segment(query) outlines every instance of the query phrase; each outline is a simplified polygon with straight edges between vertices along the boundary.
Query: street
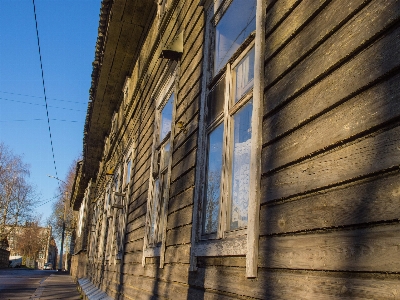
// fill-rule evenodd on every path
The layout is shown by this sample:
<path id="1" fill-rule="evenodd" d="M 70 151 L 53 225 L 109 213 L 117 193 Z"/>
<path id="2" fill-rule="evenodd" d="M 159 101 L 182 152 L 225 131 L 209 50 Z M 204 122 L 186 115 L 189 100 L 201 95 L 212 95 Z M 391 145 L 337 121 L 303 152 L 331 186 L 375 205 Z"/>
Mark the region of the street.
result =
<path id="1" fill-rule="evenodd" d="M 9 299 L 29 299 L 44 280 L 45 280 L 52 274 L 57 273 L 57 271 L 49 270 L 36 270 L 26 269 L 20 268 L 22 269 L 0 269 L 0 299 L 8 300 Z"/>

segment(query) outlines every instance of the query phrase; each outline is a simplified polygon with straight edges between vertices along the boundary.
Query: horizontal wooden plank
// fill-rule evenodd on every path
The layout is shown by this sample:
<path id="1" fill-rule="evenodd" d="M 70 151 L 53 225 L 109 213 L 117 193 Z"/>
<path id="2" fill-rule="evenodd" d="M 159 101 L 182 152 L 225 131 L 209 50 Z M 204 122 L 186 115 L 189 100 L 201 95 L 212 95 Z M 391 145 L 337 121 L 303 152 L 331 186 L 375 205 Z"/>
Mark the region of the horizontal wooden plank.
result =
<path id="1" fill-rule="evenodd" d="M 145 202 L 143 201 L 142 205 L 139 206 L 135 209 L 131 211 L 128 215 L 128 222 L 131 222 L 129 221 L 134 220 L 146 214 L 147 210 L 147 201 Z"/>
<path id="2" fill-rule="evenodd" d="M 198 257 L 197 260 L 197 267 L 201 268 L 221 266 L 232 267 L 239 267 L 243 268 L 246 267 L 246 257 L 244 256 L 230 256 L 232 257 L 226 256 L 218 256 L 216 257 Z"/>
<path id="3" fill-rule="evenodd" d="M 266 0 L 266 12 L 267 10 L 265 21 L 266 19 L 265 31 L 266 35 L 270 35 L 270 34 L 278 25 L 284 21 L 296 7 L 302 0 L 282 0 L 278 1 L 272 0 Z"/>
<path id="4" fill-rule="evenodd" d="M 129 241 L 125 243 L 125 246 L 124 251 L 127 252 L 131 252 L 142 251 L 144 242 L 143 238 L 133 241 Z"/>
<path id="5" fill-rule="evenodd" d="M 300 234 L 292 236 L 270 237 L 261 238 L 259 245 L 259 266 L 271 268 L 305 269 L 314 270 L 381 272 L 398 272 L 400 269 L 400 237 L 398 233 L 400 230 L 400 224 L 396 222 L 395 224 L 372 227 L 350 230 L 343 230 L 330 232 L 318 233 Z"/>
<path id="6" fill-rule="evenodd" d="M 166 246 L 168 246 L 186 244 L 190 243 L 191 234 L 191 230 L 192 226 L 190 225 L 186 225 L 188 226 L 183 226 L 175 229 L 167 230 L 166 242 Z"/>
<path id="7" fill-rule="evenodd" d="M 182 160 L 187 154 L 197 147 L 197 142 L 198 138 L 197 131 L 196 132 L 188 137 L 181 145 L 174 149 L 172 165 L 173 166 L 178 162 Z"/>
<path id="8" fill-rule="evenodd" d="M 172 263 L 177 263 L 188 264 L 190 261 L 190 248 L 191 248 L 190 244 L 186 244 L 184 245 L 172 246 L 166 247 L 165 254 L 165 263 L 169 264 Z"/>
<path id="9" fill-rule="evenodd" d="M 388 169 L 400 165 L 400 151 L 398 146 L 400 139 L 400 126 L 395 128 L 373 135 L 341 148 L 335 149 L 328 153 L 314 157 L 304 161 L 291 167 L 272 174 L 268 176 L 263 176 L 261 184 L 261 194 L 264 198 L 261 202 L 268 202 L 274 200 L 304 193 L 354 179 L 358 177 Z"/>
<path id="10" fill-rule="evenodd" d="M 194 203 L 194 187 L 191 187 L 186 190 L 182 193 L 179 194 L 174 197 L 170 198 L 168 208 L 168 212 L 171 213 L 182 208 L 186 206 L 191 205 Z"/>
<path id="11" fill-rule="evenodd" d="M 304 0 L 299 3 L 294 3 L 294 9 L 290 9 L 290 13 L 287 17 L 276 29 L 273 33 L 269 35 L 265 42 L 265 58 L 266 60 L 273 55 L 293 37 L 306 23 L 313 19 L 314 15 L 328 3 L 331 1 L 329 0 Z M 286 2 L 282 4 L 287 6 L 293 4 Z M 267 22 L 267 32 L 268 34 L 268 29 L 271 25 Z M 280 9 L 278 8 L 272 8 L 272 12 Z M 284 15 L 284 11 L 283 11 L 277 15 L 282 14 Z"/>
<path id="12" fill-rule="evenodd" d="M 125 241 L 128 242 L 137 240 L 143 238 L 145 234 L 145 227 L 143 224 L 143 226 L 133 230 L 127 233 L 125 237 Z M 131 227 L 133 227 L 132 225 Z"/>
<path id="13" fill-rule="evenodd" d="M 172 168 L 170 177 L 171 181 L 174 181 L 181 176 L 190 169 L 195 167 L 197 159 L 197 153 L 196 149 L 195 149 L 191 151 L 191 152 Z"/>
<path id="14" fill-rule="evenodd" d="M 341 67 L 326 78 L 287 105 L 278 113 L 265 120 L 263 124 L 263 142 L 267 143 L 303 124 L 315 116 L 320 114 L 337 104 L 352 98 L 354 96 L 361 101 L 368 101 L 367 97 L 375 97 L 378 102 L 375 107 L 380 105 L 380 101 L 384 103 L 386 97 L 390 99 L 391 92 L 396 92 L 397 84 L 394 83 L 398 77 L 392 78 L 385 82 L 380 83 L 358 96 L 358 91 L 362 91 L 364 87 L 378 79 L 396 67 L 400 65 L 400 54 L 399 29 L 389 34 L 355 57 L 349 62 Z M 385 103 L 383 107 L 378 109 L 378 112 L 385 112 Z M 385 115 L 381 113 L 376 116 L 382 120 Z M 390 93 L 385 93 L 386 88 Z M 359 122 L 360 126 L 364 122 Z"/>
<path id="15" fill-rule="evenodd" d="M 224 291 L 230 294 L 233 299 L 236 295 L 259 299 L 302 299 L 306 300 L 313 299 L 395 299 L 398 295 L 400 291 L 399 283 L 400 275 L 382 275 L 376 274 L 372 275 L 320 272 L 316 271 L 302 272 L 279 270 L 270 271 L 265 269 L 259 268 L 258 273 L 258 278 L 254 280 L 245 279 L 245 268 L 207 267 L 209 268 L 199 268 L 198 271 L 191 276 L 190 286 L 201 288 L 205 290 L 213 290 Z"/>
<path id="16" fill-rule="evenodd" d="M 167 282 L 159 280 L 156 280 L 150 277 L 140 276 L 129 276 L 124 283 L 124 293 L 131 297 L 135 299 L 149 299 L 147 295 L 145 294 L 149 293 L 152 294 L 154 298 L 161 299 L 165 298 L 170 299 L 188 299 L 188 285 L 180 284 L 176 282 Z M 134 287 L 137 292 L 136 294 L 128 294 L 126 288 L 131 288 Z M 140 291 L 145 291 L 142 295 Z M 143 295 L 146 295 L 144 298 Z"/>
<path id="17" fill-rule="evenodd" d="M 400 8 L 397 1 L 385 0 L 381 1 L 373 1 L 345 25 L 327 40 L 311 54 L 291 71 L 287 75 L 268 90 L 265 96 L 266 101 L 263 106 L 264 113 L 268 113 L 289 99 L 294 97 L 317 81 L 321 80 L 322 77 L 327 75 L 338 66 L 352 58 L 351 53 L 359 51 L 361 46 L 366 47 L 370 45 L 370 41 L 380 36 L 383 28 L 390 26 L 400 17 Z M 390 48 L 391 44 L 386 46 Z M 382 47 L 381 51 L 385 51 Z"/>
<path id="18" fill-rule="evenodd" d="M 141 264 L 143 255 L 142 252 L 138 251 L 136 252 L 132 252 L 124 253 L 124 267 L 129 264 Z"/>
<path id="19" fill-rule="evenodd" d="M 189 136 L 198 131 L 199 120 L 199 114 L 197 113 L 193 115 L 192 119 L 187 119 L 185 123 L 184 123 L 186 131 L 182 130 L 182 131 L 177 132 L 174 138 L 174 145 L 180 146 Z"/>
<path id="20" fill-rule="evenodd" d="M 190 170 L 190 171 L 171 184 L 170 191 L 170 198 L 177 196 L 180 193 L 185 191 L 185 190 L 190 188 L 194 186 L 195 176 L 194 168 Z"/>
<path id="21" fill-rule="evenodd" d="M 344 2 L 339 0 L 335 0 L 330 3 L 297 35 L 265 66 L 265 72 L 268 76 L 265 85 L 268 85 L 281 76 L 284 72 L 303 58 L 303 56 L 316 47 L 331 35 L 351 17 L 367 4 L 368 1 L 360 0 Z"/>
<path id="22" fill-rule="evenodd" d="M 194 78 L 197 78 L 202 71 L 201 64 L 202 66 L 203 56 L 204 34 L 202 31 L 196 33 L 198 37 L 198 41 L 195 42 L 189 53 L 189 49 L 185 50 L 188 51 L 186 56 L 181 63 L 180 84 L 182 87 L 190 82 L 195 82 Z M 185 44 L 184 46 L 191 46 Z M 193 78 L 191 81 L 190 78 Z"/>
<path id="23" fill-rule="evenodd" d="M 270 145 L 263 150 L 263 159 L 266 163 L 264 170 L 270 171 L 298 160 L 310 154 L 318 152 L 335 145 L 342 144 L 344 140 L 347 140 L 364 132 L 368 132 L 372 128 L 378 126 L 400 116 L 400 100 L 400 73 L 389 80 L 379 84 L 360 94 L 309 123 L 290 134 Z M 399 54 L 400 52 L 400 41 L 399 43 Z M 268 132 L 273 131 L 272 127 Z"/>
<path id="24" fill-rule="evenodd" d="M 337 187 L 320 193 L 318 193 L 288 202 L 269 205 L 262 205 L 260 213 L 260 235 L 266 235 L 286 233 L 324 228 L 328 228 L 383 221 L 389 220 L 400 219 L 400 206 L 398 202 L 400 194 L 400 172 L 370 179 L 364 181 Z"/>
<path id="25" fill-rule="evenodd" d="M 176 115 L 175 123 L 181 121 L 185 123 L 189 120 L 192 119 L 195 114 L 199 111 L 200 103 L 201 82 L 197 82 L 192 85 L 190 89 L 186 90 L 180 90 L 188 93 L 186 94 L 182 94 L 181 105 L 177 106 Z"/>
<path id="26" fill-rule="evenodd" d="M 167 224 L 167 229 L 171 229 L 190 224 L 192 223 L 192 218 L 193 208 L 192 206 L 188 206 L 180 210 L 176 211 L 171 214 L 168 215 Z"/>

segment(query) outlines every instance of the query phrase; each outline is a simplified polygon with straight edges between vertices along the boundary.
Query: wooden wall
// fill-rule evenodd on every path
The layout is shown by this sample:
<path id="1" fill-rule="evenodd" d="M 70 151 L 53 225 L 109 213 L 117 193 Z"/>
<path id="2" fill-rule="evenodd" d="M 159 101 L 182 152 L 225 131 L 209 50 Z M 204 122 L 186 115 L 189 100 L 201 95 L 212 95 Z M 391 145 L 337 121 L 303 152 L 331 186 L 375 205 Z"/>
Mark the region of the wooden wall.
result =
<path id="1" fill-rule="evenodd" d="M 399 172 L 400 158 L 400 22 L 400 1 L 366 0 L 343 1 L 339 0 L 300 1 L 267 1 L 262 167 L 262 188 L 259 257 L 259 283 L 264 282 L 265 286 L 255 288 L 254 296 L 264 298 L 308 299 L 351 298 L 396 299 L 400 297 L 400 250 L 398 246 L 400 241 L 400 176 Z"/>
<path id="2" fill-rule="evenodd" d="M 262 162 L 258 278 L 249 280 L 245 276 L 246 257 L 198 257 L 196 272 L 189 272 L 191 231 L 194 196 L 204 34 L 204 13 L 196 1 L 174 1 L 172 13 L 166 15 L 161 32 L 156 23 L 151 29 L 133 73 L 134 82 L 131 102 L 122 119 L 127 128 L 119 133 L 120 145 L 132 137 L 138 141 L 131 189 L 123 264 L 93 265 L 92 279 L 113 297 L 120 291 L 123 299 L 171 298 L 176 299 L 400 299 L 400 172 L 400 0 L 266 0 L 265 73 L 263 111 Z M 155 110 L 155 104 L 151 95 L 168 61 L 159 58 L 162 45 L 170 41 L 184 28 L 184 52 L 180 62 L 179 85 L 175 122 L 183 121 L 187 129 L 175 135 L 173 153 L 164 268 L 159 268 L 159 258 L 146 258 L 146 266 L 142 267 L 142 259 Z"/>

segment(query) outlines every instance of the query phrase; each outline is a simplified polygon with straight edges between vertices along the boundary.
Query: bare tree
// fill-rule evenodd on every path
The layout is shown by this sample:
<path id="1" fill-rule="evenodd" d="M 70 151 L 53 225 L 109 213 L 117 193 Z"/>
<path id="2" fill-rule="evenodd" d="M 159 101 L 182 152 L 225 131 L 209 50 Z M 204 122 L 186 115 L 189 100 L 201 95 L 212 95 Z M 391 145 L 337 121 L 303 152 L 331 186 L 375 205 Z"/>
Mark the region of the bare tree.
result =
<path id="1" fill-rule="evenodd" d="M 36 199 L 36 195 L 33 187 L 26 181 L 29 176 L 29 166 L 23 162 L 21 157 L 16 155 L 6 146 L 2 143 L 0 143 L 0 218 L 0 240 L 4 239 L 17 225 L 24 223 L 30 219 L 33 206 Z"/>
<path id="2" fill-rule="evenodd" d="M 70 198 L 72 191 L 74 181 L 75 177 L 75 172 L 78 159 L 74 160 L 69 169 L 65 180 L 61 181 L 58 189 L 59 195 L 57 201 L 53 205 L 53 210 L 51 215 L 48 220 L 48 224 L 52 226 L 55 237 L 61 238 L 62 231 L 64 218 L 64 209 L 65 211 L 65 233 L 68 237 L 76 226 L 76 220 L 74 220 L 74 216 L 72 207 L 70 207 Z"/>
<path id="3" fill-rule="evenodd" d="M 20 233 L 16 237 L 16 252 L 20 253 L 23 256 L 32 259 L 36 260 L 40 251 L 46 251 L 46 245 L 48 241 L 50 232 L 49 233 L 49 228 L 39 226 L 39 222 L 37 219 L 36 221 L 28 222 L 24 226 L 20 228 Z"/>

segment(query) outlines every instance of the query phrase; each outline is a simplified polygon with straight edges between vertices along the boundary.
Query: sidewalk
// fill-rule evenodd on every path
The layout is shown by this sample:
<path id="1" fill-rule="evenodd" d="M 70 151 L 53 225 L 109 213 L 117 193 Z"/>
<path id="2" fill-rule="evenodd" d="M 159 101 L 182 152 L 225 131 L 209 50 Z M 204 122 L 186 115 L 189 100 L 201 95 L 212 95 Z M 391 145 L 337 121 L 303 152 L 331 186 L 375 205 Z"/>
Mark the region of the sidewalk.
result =
<path id="1" fill-rule="evenodd" d="M 41 282 L 40 286 L 36 289 L 35 293 L 31 296 L 30 300 L 37 300 L 41 299 L 46 300 L 60 299 L 77 300 L 83 299 L 77 289 L 77 285 L 73 281 L 72 277 L 70 276 L 68 272 L 58 272 L 51 275 Z"/>

